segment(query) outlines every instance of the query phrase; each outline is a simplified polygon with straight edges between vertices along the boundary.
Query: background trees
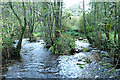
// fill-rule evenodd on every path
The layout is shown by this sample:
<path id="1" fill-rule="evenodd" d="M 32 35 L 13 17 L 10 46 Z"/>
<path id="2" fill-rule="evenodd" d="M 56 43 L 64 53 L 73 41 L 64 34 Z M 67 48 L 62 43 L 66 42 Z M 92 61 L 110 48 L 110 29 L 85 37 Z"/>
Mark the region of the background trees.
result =
<path id="1" fill-rule="evenodd" d="M 120 31 L 118 24 L 119 26 L 119 8 L 116 7 L 119 7 L 119 3 L 117 2 L 91 2 L 91 7 L 92 7 L 90 12 L 88 14 L 87 12 L 85 17 L 85 12 L 84 14 L 83 12 L 83 20 L 84 18 L 83 22 L 84 24 L 87 23 L 87 27 L 89 28 L 84 28 L 88 33 L 89 37 L 92 39 L 92 43 L 91 44 L 102 50 L 106 50 L 111 53 L 108 54 L 111 55 L 112 58 L 114 55 L 115 61 L 115 65 L 116 63 L 116 61 L 120 59 L 118 55 L 119 55 L 119 49 L 118 49 L 120 44 L 118 43 L 120 42 L 119 39 L 120 39 L 119 34 L 119 29 Z M 82 28 L 81 24 L 80 27 Z M 86 33 L 85 31 L 84 33 Z"/>
<path id="2" fill-rule="evenodd" d="M 25 38 L 29 38 L 29 42 L 35 41 L 38 36 L 46 42 L 46 48 L 49 48 L 49 50 L 56 54 L 70 54 L 74 53 L 75 45 L 75 39 L 77 39 L 80 37 L 86 37 L 93 47 L 96 47 L 102 50 L 106 50 L 115 55 L 119 53 L 120 37 L 120 31 L 119 22 L 120 24 L 119 13 L 120 9 L 119 8 L 119 3 L 115 2 L 92 2 L 90 3 L 91 7 L 89 11 L 85 11 L 85 9 L 84 0 L 83 1 L 83 11 L 82 11 L 80 6 L 75 6 L 71 7 L 68 9 L 64 9 L 64 3 L 60 0 L 54 0 L 54 2 L 42 2 L 44 3 L 36 2 L 18 2 L 20 3 L 15 2 L 1 3 L 3 4 L 2 9 L 2 21 L 0 22 L 3 22 L 2 28 L 3 46 L 2 45 L 3 51 L 3 55 L 10 58 L 11 57 L 13 53 L 19 56 L 19 54 L 21 47 L 22 39 Z M 17 43 L 16 49 L 13 45 L 14 42 L 15 44 L 15 40 L 18 40 L 18 45 Z M 13 52 L 10 51 L 14 50 L 13 51 Z"/>
<path id="3" fill-rule="evenodd" d="M 10 57 L 9 58 L 16 56 L 20 56 L 20 53 L 19 55 L 22 45 L 22 39 L 26 37 L 30 39 L 29 40 L 30 42 L 35 41 L 37 37 L 39 37 L 45 40 L 46 44 L 46 48 L 47 46 L 53 53 L 60 54 L 58 53 L 65 54 L 69 54 L 72 48 L 73 50 L 74 46 L 74 41 L 71 36 L 70 34 L 66 33 L 65 34 L 62 27 L 61 29 L 63 17 L 62 16 L 63 12 L 62 14 L 63 3 L 62 0 L 56 1 L 58 0 L 54 0 L 54 2 L 45 2 L 41 3 L 33 2 L 18 2 L 20 3 L 15 2 L 11 2 L 3 3 L 2 13 L 2 17 L 3 23 L 4 23 L 2 27 L 3 36 L 3 55 L 7 57 L 6 58 Z M 14 43 L 18 44 L 16 45 L 18 46 L 13 46 Z M 17 40 L 18 40 L 18 43 L 14 42 Z M 63 43 L 64 41 L 64 45 Z M 7 53 L 6 51 L 7 49 Z M 14 52 L 11 52 L 12 51 Z M 13 54 L 15 55 L 12 55 Z"/>

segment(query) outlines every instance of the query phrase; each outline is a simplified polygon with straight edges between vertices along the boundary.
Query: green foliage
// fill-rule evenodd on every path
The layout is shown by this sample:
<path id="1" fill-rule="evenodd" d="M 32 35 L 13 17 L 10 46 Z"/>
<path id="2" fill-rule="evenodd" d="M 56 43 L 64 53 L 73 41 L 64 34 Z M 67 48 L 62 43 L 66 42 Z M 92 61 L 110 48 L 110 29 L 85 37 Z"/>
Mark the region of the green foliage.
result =
<path id="1" fill-rule="evenodd" d="M 39 32 L 35 33 L 32 34 L 36 37 L 39 37 L 43 35 Z"/>
<path id="2" fill-rule="evenodd" d="M 63 30 L 64 30 L 77 29 L 78 27 L 77 23 L 78 25 L 79 21 L 78 19 L 80 18 L 76 16 L 71 16 L 62 20 L 62 26 L 61 26 Z"/>
<path id="3" fill-rule="evenodd" d="M 54 41 L 54 47 L 53 49 L 53 45 L 50 49 L 54 50 L 55 47 L 55 54 L 70 54 L 71 49 L 74 49 L 75 47 L 75 41 L 70 34 L 66 33 L 62 33 L 61 32 L 60 37 L 58 40 Z"/>
<path id="4" fill-rule="evenodd" d="M 51 46 L 49 49 L 50 52 L 51 50 L 53 54 L 54 52 L 54 46 Z"/>
<path id="5" fill-rule="evenodd" d="M 13 42 L 13 40 L 9 38 L 3 38 L 2 40 L 3 44 L 3 47 L 5 47 L 9 45 L 10 46 L 12 46 Z"/>
<path id="6" fill-rule="evenodd" d="M 79 29 L 80 32 L 84 33 L 84 31 L 83 20 L 83 16 L 80 16 L 78 20 L 79 20 L 79 24 L 78 22 L 77 25 Z M 89 29 L 91 25 L 89 25 L 89 23 L 87 21 L 92 21 L 89 16 L 88 14 L 84 17 L 86 17 L 85 20 L 86 18 L 86 27 L 87 25 L 86 29 L 89 30 L 91 29 Z M 93 24 L 92 22 L 91 24 Z"/>
<path id="7" fill-rule="evenodd" d="M 2 28 L 2 32 L 3 33 L 1 37 L 2 37 L 2 43 L 3 43 L 2 46 L 4 48 L 8 46 L 12 46 L 13 45 L 14 38 L 13 39 L 11 35 L 12 33 L 10 33 L 11 30 L 10 29 Z M 9 32 L 9 33 L 8 33 Z"/>

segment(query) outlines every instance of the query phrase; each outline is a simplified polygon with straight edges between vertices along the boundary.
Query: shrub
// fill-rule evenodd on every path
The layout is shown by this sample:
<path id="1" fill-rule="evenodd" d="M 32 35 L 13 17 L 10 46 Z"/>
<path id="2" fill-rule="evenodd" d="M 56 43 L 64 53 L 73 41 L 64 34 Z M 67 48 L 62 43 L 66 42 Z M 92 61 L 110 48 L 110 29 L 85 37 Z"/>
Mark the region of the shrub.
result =
<path id="1" fill-rule="evenodd" d="M 61 33 L 60 36 L 61 37 L 57 40 L 55 40 L 53 46 L 52 46 L 48 49 L 51 50 L 53 53 L 58 54 L 71 54 L 70 51 L 75 48 L 75 41 L 70 34 L 66 33 Z"/>

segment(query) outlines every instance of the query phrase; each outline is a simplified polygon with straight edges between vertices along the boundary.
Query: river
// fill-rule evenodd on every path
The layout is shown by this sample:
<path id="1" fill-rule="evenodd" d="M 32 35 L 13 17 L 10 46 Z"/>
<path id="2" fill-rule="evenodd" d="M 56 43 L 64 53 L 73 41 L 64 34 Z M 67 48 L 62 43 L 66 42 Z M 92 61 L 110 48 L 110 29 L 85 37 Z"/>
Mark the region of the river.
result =
<path id="1" fill-rule="evenodd" d="M 23 78 L 21 79 L 28 78 L 115 78 L 113 77 L 119 78 L 120 72 L 120 70 L 116 70 L 116 69 L 111 70 L 113 66 L 109 63 L 110 64 L 106 65 L 108 62 L 105 64 L 105 62 L 102 66 L 100 63 L 101 58 L 100 58 L 98 53 L 102 52 L 102 51 L 94 49 L 90 49 L 92 50 L 88 52 L 80 52 L 73 55 L 61 55 L 61 56 L 53 54 L 45 48 L 44 47 L 45 44 L 43 40 L 41 40 L 31 43 L 25 39 L 23 39 L 21 53 L 21 58 L 19 61 L 15 61 L 14 64 L 11 65 L 7 68 L 9 69 L 2 74 L 6 77 L 4 78 Z M 76 41 L 77 47 L 82 48 L 88 48 L 90 44 L 85 42 L 86 41 L 80 41 L 78 40 Z M 109 71 L 111 72 L 108 72 Z"/>

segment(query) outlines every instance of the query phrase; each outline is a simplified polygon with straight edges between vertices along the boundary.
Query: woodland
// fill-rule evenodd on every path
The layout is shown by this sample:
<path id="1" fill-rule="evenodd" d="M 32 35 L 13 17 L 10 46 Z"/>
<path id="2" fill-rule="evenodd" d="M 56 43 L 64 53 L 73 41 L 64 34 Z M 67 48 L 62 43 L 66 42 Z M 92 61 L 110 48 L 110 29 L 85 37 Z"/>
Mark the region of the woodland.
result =
<path id="1" fill-rule="evenodd" d="M 80 41 L 85 39 L 85 42 L 90 44 L 90 48 L 96 48 L 97 50 L 109 52 L 108 53 L 106 57 L 110 58 L 115 61 L 113 61 L 112 65 L 113 65 L 111 69 L 120 69 L 120 2 L 89 2 L 89 4 L 87 4 L 91 7 L 87 10 L 86 9 L 85 1 L 83 0 L 82 5 L 74 5 L 68 8 L 65 8 L 65 4 L 64 1 L 60 0 L 53 0 L 55 1 L 47 2 L 2 2 L 0 3 L 1 9 L 0 22 L 1 26 L 0 39 L 1 46 L 0 47 L 1 48 L 2 62 L 3 69 L 5 68 L 7 64 L 11 64 L 12 60 L 18 60 L 21 58 L 21 54 L 22 44 L 23 39 L 27 38 L 30 43 L 35 43 L 38 38 L 39 38 L 45 42 L 44 48 L 51 52 L 54 56 L 59 55 L 57 56 L 68 55 L 74 55 L 79 53 L 80 52 L 88 52 L 92 50 L 93 49 L 86 48 L 85 48 L 81 50 L 77 49 L 76 51 L 76 46 L 75 41 L 78 40 Z M 103 57 L 104 55 L 100 53 L 98 54 Z M 91 62 L 88 58 L 87 60 L 88 63 Z M 108 65 L 104 63 L 103 65 Z M 16 40 L 18 40 L 17 44 Z M 83 68 L 82 66 L 79 67 Z M 13 45 L 16 44 L 16 46 Z"/>

